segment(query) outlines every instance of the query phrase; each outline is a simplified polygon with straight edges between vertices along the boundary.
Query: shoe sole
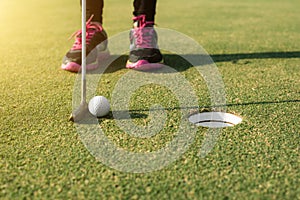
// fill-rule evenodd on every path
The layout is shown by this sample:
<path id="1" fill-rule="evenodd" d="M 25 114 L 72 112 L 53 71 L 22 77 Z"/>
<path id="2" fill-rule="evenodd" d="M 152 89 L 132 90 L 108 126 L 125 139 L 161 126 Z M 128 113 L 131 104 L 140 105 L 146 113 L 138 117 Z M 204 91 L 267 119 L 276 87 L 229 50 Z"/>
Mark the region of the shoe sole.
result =
<path id="1" fill-rule="evenodd" d="M 108 50 L 106 50 L 98 53 L 98 56 L 95 62 L 87 64 L 86 66 L 86 70 L 89 71 L 97 69 L 100 66 L 99 63 L 100 62 L 109 58 L 110 54 Z M 81 65 L 75 62 L 70 62 L 66 64 L 62 64 L 61 69 L 71 72 L 72 72 L 76 73 L 81 71 Z"/>
<path id="2" fill-rule="evenodd" d="M 158 69 L 162 68 L 164 66 L 163 61 L 162 61 L 158 63 L 150 63 L 146 60 L 140 60 L 134 63 L 133 63 L 128 60 L 126 64 L 126 68 L 131 69 L 142 71 L 146 71 Z"/>

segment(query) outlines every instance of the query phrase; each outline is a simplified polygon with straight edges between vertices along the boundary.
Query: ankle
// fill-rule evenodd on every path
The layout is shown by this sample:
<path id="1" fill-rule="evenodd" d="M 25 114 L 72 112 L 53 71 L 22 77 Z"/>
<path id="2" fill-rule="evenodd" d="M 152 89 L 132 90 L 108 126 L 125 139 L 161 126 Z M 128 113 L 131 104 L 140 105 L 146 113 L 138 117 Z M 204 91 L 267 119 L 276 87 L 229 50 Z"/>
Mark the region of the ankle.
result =
<path id="1" fill-rule="evenodd" d="M 92 21 L 89 23 L 101 26 L 103 26 L 102 23 L 101 23 L 97 21 Z"/>
<path id="2" fill-rule="evenodd" d="M 155 21 L 146 21 L 146 15 L 137 15 L 139 16 L 134 16 L 133 19 L 133 27 L 136 28 L 140 27 L 144 28 L 145 27 L 153 27 L 155 23 L 153 22 Z"/>

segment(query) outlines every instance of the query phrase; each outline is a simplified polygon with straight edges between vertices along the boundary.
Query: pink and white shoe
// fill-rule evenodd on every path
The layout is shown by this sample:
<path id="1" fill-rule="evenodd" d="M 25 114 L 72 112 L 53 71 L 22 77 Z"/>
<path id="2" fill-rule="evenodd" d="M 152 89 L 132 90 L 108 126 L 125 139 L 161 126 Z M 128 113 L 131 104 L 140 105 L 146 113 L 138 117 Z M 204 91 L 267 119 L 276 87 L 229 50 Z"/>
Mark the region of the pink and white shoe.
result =
<path id="1" fill-rule="evenodd" d="M 157 42 L 157 34 L 154 28 L 153 29 L 154 23 L 153 21 L 146 21 L 146 15 L 140 15 L 133 18 L 134 22 L 134 28 L 130 32 L 130 51 L 129 58 L 126 65 L 126 68 L 140 70 L 148 70 L 157 69 L 163 67 L 162 61 L 163 57 L 158 47 Z"/>
<path id="2" fill-rule="evenodd" d="M 86 63 L 87 61 L 86 70 L 95 70 L 99 65 L 99 60 L 107 59 L 109 56 L 109 52 L 107 48 L 107 35 L 101 24 L 97 22 L 91 22 L 93 16 L 86 22 L 86 50 L 87 54 Z M 76 32 L 70 37 L 75 36 L 75 41 L 72 47 L 66 54 L 63 61 L 61 68 L 68 71 L 73 72 L 79 72 L 81 69 L 81 54 L 82 46 L 81 35 L 82 31 L 80 30 Z"/>

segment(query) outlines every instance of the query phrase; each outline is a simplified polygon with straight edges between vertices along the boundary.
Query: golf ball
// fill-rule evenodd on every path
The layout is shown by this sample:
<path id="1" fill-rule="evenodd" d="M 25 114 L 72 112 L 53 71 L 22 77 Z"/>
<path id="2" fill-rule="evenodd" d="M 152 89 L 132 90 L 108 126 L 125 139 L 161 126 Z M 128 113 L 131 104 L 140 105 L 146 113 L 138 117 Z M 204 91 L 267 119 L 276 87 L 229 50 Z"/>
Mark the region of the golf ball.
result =
<path id="1" fill-rule="evenodd" d="M 89 101 L 88 108 L 91 114 L 96 117 L 102 117 L 108 114 L 110 110 L 110 105 L 108 99 L 103 96 L 95 96 Z"/>

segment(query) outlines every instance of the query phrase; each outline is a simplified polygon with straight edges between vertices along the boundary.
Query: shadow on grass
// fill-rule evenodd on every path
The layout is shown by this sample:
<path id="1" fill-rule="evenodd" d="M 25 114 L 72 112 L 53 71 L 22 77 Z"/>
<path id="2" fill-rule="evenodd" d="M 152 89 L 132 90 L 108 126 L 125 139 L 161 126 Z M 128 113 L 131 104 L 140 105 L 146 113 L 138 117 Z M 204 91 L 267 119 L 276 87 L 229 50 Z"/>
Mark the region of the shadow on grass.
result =
<path id="1" fill-rule="evenodd" d="M 221 107 L 230 107 L 241 106 L 258 105 L 266 105 L 275 104 L 292 103 L 299 103 L 300 101 L 300 99 L 295 99 L 297 100 L 291 100 L 273 101 L 267 101 L 253 102 L 249 102 L 232 104 L 218 105 L 210 106 L 206 105 L 202 106 L 198 106 L 182 107 L 176 107 L 164 108 L 165 111 L 166 110 L 170 111 L 174 110 L 187 109 L 187 110 L 200 109 L 210 110 L 214 108 Z M 144 109 L 136 109 L 132 110 L 129 110 L 130 114 L 131 112 L 133 113 L 149 111 L 150 110 Z M 158 109 L 153 109 L 156 110 L 160 110 Z M 164 110 L 163 109 L 159 109 L 162 110 Z M 145 117 L 144 115 L 143 117 Z"/>
<path id="2" fill-rule="evenodd" d="M 221 54 L 211 55 L 212 59 L 216 62 L 237 62 L 238 60 L 247 59 L 271 59 L 269 58 L 277 59 L 300 58 L 300 51 L 291 51 L 289 52 L 265 52 L 251 53 L 247 53 L 229 54 Z"/>
<path id="3" fill-rule="evenodd" d="M 211 106 L 206 105 L 202 106 L 180 107 L 172 107 L 161 109 L 157 108 L 151 109 L 154 110 L 164 110 L 169 111 L 185 109 L 185 110 L 198 111 L 210 111 L 214 108 L 219 107 L 232 107 L 239 106 L 260 105 L 280 104 L 289 103 L 300 103 L 300 99 L 294 99 L 296 100 L 291 100 L 273 101 L 269 101 L 251 102 L 232 104 L 219 105 Z M 99 117 L 99 121 L 106 119 L 126 120 L 133 119 L 145 119 L 149 116 L 144 112 L 149 112 L 149 109 L 130 109 L 132 110 L 124 111 L 114 111 L 114 117 L 111 111 L 106 117 L 100 118 Z M 91 115 L 88 117 L 92 117 Z M 129 115 L 126 114 L 129 113 Z"/>
<path id="4" fill-rule="evenodd" d="M 182 55 L 168 54 L 164 54 L 164 64 L 169 66 L 179 72 L 184 71 L 194 66 L 186 60 L 191 60 L 199 66 L 220 62 L 229 62 L 236 63 L 240 60 L 261 59 L 281 59 L 300 58 L 300 51 L 291 51 L 287 52 L 281 51 L 283 52 L 266 52 L 248 53 L 226 54 L 202 55 Z M 106 63 L 110 63 L 104 73 L 112 73 L 125 68 L 126 63 L 129 55 L 112 55 Z M 95 74 L 99 73 L 103 73 L 103 68 L 102 70 L 100 66 L 98 69 L 90 72 L 89 73 Z"/>
<path id="5" fill-rule="evenodd" d="M 233 104 L 218 105 L 212 106 L 208 106 L 206 105 L 202 106 L 180 107 L 172 107 L 161 109 L 157 108 L 151 109 L 154 110 L 164 110 L 169 111 L 185 109 L 186 110 L 190 110 L 194 112 L 207 112 L 212 111 L 213 108 L 220 107 L 232 107 L 239 106 L 260 105 L 280 104 L 289 103 L 300 103 L 300 99 L 294 99 L 296 100 L 291 100 L 271 101 L 249 102 Z M 114 116 L 111 111 L 107 116 L 100 118 L 98 118 L 97 122 L 100 123 L 104 120 L 107 119 L 114 120 L 112 119 L 119 120 L 141 119 L 145 119 L 149 116 L 144 112 L 149 112 L 149 109 L 130 109 L 132 110 L 124 111 L 114 111 Z M 95 118 L 91 114 L 87 114 L 83 120 L 77 123 L 82 124 L 95 124 Z"/>

